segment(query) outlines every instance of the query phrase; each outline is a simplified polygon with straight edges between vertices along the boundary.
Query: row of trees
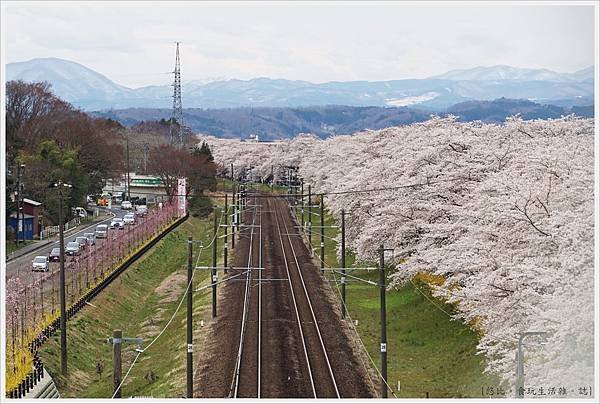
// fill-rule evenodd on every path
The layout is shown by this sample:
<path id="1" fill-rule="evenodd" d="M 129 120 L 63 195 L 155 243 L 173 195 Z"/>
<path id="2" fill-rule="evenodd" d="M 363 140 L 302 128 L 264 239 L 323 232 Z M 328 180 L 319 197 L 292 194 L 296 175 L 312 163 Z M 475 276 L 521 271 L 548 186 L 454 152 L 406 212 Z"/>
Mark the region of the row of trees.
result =
<path id="1" fill-rule="evenodd" d="M 54 190 L 49 188 L 49 184 L 59 179 L 74 185 L 66 199 L 66 206 L 82 206 L 86 200 L 86 195 L 100 195 L 106 179 L 121 177 L 127 169 L 140 173 L 157 175 L 164 181 L 166 193 L 173 196 L 178 177 L 188 177 L 188 193 L 201 194 L 206 190 L 215 187 L 215 170 L 210 149 L 205 145 L 201 148 L 192 148 L 193 143 L 182 149 L 169 145 L 169 121 L 149 122 L 129 129 L 114 120 L 96 118 L 76 109 L 53 94 L 48 83 L 28 83 L 21 81 L 9 81 L 6 85 L 7 164 L 11 175 L 7 175 L 7 216 L 16 210 L 14 195 L 16 188 L 17 165 L 25 164 L 21 177 L 23 196 L 42 202 L 46 217 L 45 223 L 53 223 L 57 217 L 58 203 Z M 130 152 L 128 162 L 126 151 L 127 146 Z"/>
<path id="2" fill-rule="evenodd" d="M 124 169 L 124 150 L 119 141 L 121 126 L 115 122 L 91 117 L 53 95 L 48 83 L 27 83 L 20 81 L 9 81 L 6 85 L 6 110 L 7 164 L 12 175 L 7 177 L 7 192 L 11 193 L 15 192 L 16 172 L 16 165 L 25 164 L 21 179 L 25 196 L 42 202 L 47 215 L 51 220 L 57 216 L 57 204 L 56 197 L 50 194 L 57 191 L 48 188 L 49 184 L 59 179 L 74 185 L 67 199 L 67 206 L 78 206 L 85 202 L 86 195 L 100 193 L 104 179 L 114 176 Z M 7 215 L 15 209 L 13 199 L 7 194 Z"/>
<path id="3" fill-rule="evenodd" d="M 435 294 L 455 304 L 457 316 L 480 332 L 479 351 L 487 356 L 488 369 L 509 381 L 514 381 L 516 348 L 519 332 L 544 331 L 551 333 L 544 347 L 534 338 L 527 340 L 525 372 L 528 387 L 566 386 L 577 397 L 579 386 L 592 386 L 594 373 L 594 253 L 593 205 L 594 197 L 594 121 L 569 116 L 563 119 L 527 121 L 512 117 L 503 125 L 458 122 L 455 117 L 436 118 L 423 123 L 319 140 L 316 136 L 302 135 L 292 140 L 270 145 L 206 138 L 214 148 L 216 161 L 226 167 L 233 162 L 237 168 L 254 167 L 254 173 L 268 179 L 274 166 L 298 166 L 306 184 L 311 183 L 315 193 L 323 192 L 330 211 L 337 216 L 343 208 L 350 214 L 346 220 L 348 243 L 362 260 L 373 260 L 380 244 L 393 248 L 397 270 L 390 277 L 392 287 L 400 286 L 420 272 L 436 275 L 443 282 L 432 287 Z M 353 190 L 385 189 L 357 194 Z"/>

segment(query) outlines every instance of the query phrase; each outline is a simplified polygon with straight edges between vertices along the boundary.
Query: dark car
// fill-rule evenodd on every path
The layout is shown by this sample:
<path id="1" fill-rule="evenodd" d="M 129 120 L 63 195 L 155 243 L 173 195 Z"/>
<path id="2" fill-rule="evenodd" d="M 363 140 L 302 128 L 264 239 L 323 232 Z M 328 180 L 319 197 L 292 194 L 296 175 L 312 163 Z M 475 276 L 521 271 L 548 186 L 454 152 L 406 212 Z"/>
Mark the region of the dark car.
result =
<path id="1" fill-rule="evenodd" d="M 59 262 L 60 260 L 60 248 L 52 248 L 52 249 L 49 255 L 49 261 L 54 262 Z"/>

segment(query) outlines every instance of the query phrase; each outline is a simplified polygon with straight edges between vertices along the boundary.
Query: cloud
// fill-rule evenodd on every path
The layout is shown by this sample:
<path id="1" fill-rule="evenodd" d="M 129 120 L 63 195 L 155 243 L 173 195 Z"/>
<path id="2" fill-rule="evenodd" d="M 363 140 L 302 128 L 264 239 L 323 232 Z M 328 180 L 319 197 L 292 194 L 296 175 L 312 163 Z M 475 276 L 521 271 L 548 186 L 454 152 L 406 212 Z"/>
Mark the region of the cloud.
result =
<path id="1" fill-rule="evenodd" d="M 399 3 L 254 3 L 133 2 L 59 2 L 53 3 L 3 2 L 5 50 L 6 62 L 14 62 L 39 57 L 61 57 L 84 64 L 126 85 L 165 84 L 170 78 L 165 73 L 173 69 L 174 41 L 181 41 L 182 72 L 190 78 L 224 76 L 244 79 L 265 76 L 322 82 L 332 80 L 384 80 L 425 77 L 454 69 L 484 65 L 505 64 L 523 67 L 543 67 L 563 72 L 574 71 L 594 64 L 594 10 L 592 6 L 445 4 L 414 5 Z"/>

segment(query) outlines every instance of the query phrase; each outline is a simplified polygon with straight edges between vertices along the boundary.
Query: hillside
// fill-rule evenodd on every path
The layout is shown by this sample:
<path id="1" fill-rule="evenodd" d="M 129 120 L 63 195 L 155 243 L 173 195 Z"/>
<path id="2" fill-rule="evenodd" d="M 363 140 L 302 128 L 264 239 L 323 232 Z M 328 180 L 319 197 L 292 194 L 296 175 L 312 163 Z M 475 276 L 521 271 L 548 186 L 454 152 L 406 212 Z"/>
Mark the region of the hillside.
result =
<path id="1" fill-rule="evenodd" d="M 402 107 L 385 108 L 385 107 L 326 106 L 322 107 L 288 108 L 245 108 L 223 109 L 184 109 L 185 124 L 195 132 L 226 138 L 246 138 L 252 134 L 258 134 L 261 140 L 272 140 L 292 137 L 300 133 L 311 133 L 323 138 L 336 134 L 348 134 L 367 129 L 377 129 L 426 121 L 435 111 Z M 457 115 L 463 121 L 479 120 L 492 123 L 504 122 L 507 117 L 519 114 L 525 119 L 537 119 L 558 118 L 572 113 L 584 117 L 593 117 L 593 106 L 572 108 L 539 104 L 525 100 L 498 99 L 493 101 L 472 101 L 455 104 L 442 113 Z M 119 121 L 124 125 L 131 126 L 143 121 L 168 119 L 171 113 L 168 109 L 132 108 L 128 109 L 93 112 L 94 115 Z"/>

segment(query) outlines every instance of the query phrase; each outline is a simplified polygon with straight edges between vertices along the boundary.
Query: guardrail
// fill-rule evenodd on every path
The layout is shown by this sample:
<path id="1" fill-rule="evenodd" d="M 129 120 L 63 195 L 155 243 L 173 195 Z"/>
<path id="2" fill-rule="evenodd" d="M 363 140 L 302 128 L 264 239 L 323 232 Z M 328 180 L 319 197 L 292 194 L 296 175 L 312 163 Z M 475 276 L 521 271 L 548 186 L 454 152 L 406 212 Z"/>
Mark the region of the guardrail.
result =
<path id="1" fill-rule="evenodd" d="M 59 233 L 59 225 L 55 225 L 57 226 L 48 226 L 43 229 L 40 233 L 40 240 L 46 239 L 55 235 Z M 64 231 L 66 231 L 70 229 L 79 225 L 80 223 L 80 219 L 81 218 L 77 217 L 64 224 Z"/>
<path id="2" fill-rule="evenodd" d="M 59 327 L 60 315 L 58 295 L 58 270 L 43 274 L 36 281 L 25 287 L 20 287 L 18 278 L 7 279 L 6 323 L 6 386 L 7 396 L 13 398 L 21 398 L 30 391 L 40 378 L 43 367 L 37 353 L 38 349 Z M 91 248 L 83 255 L 65 263 L 65 275 L 67 299 L 67 319 L 69 319 L 111 282 L 126 268 L 187 217 L 178 217 L 177 205 L 173 204 L 152 212 L 141 222 L 127 230 L 114 230 L 109 233 L 109 237 L 97 248 Z"/>

